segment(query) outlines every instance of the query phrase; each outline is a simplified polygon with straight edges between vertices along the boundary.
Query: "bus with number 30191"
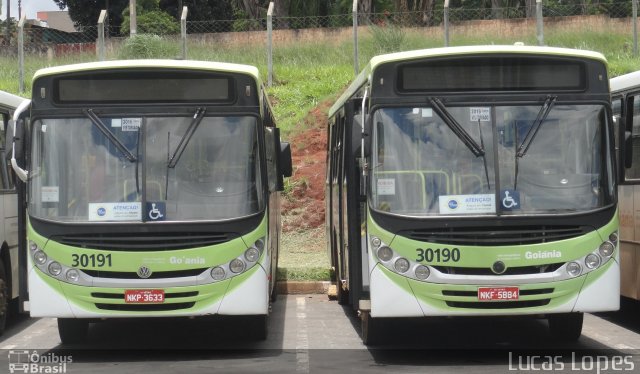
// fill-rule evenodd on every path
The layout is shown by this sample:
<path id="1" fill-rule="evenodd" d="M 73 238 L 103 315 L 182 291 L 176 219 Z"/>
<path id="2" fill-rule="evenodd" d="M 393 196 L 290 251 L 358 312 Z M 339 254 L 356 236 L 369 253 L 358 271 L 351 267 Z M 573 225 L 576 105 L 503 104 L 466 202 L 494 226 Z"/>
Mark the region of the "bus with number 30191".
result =
<path id="1" fill-rule="evenodd" d="M 225 315 L 243 316 L 246 328 L 253 330 L 257 338 L 265 339 L 270 298 L 274 293 L 280 236 L 279 192 L 283 189 L 284 177 L 291 175 L 291 156 L 289 144 L 281 141 L 264 86 L 255 67 L 243 65 L 193 61 L 141 60 L 100 62 L 39 69 L 33 80 L 31 103 L 16 110 L 11 163 L 19 178 L 26 183 L 25 220 L 30 315 L 36 317 L 57 317 L 60 336 L 63 344 L 85 340 L 90 322 L 108 318 Z"/>
<path id="2" fill-rule="evenodd" d="M 616 166 L 606 59 L 598 53 L 558 48 L 518 46 L 473 46 L 410 51 L 374 57 L 329 111 L 326 192 L 328 249 L 337 286 L 337 299 L 360 312 L 363 342 L 375 345 L 387 320 L 394 317 L 540 315 L 547 317 L 552 337 L 576 340 L 582 333 L 583 313 L 618 310 L 620 277 L 616 180 L 621 168 Z"/>

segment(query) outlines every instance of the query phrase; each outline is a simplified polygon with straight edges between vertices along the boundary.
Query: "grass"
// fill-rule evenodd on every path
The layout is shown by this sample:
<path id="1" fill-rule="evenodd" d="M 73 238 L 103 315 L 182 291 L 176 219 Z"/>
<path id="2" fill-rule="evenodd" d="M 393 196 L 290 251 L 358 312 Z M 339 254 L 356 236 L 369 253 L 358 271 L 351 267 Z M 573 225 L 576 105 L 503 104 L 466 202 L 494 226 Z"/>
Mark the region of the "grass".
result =
<path id="1" fill-rule="evenodd" d="M 279 45 L 275 42 L 273 59 L 274 71 L 274 84 L 269 90 L 278 125 L 282 128 L 285 138 L 303 129 L 305 115 L 321 101 L 337 97 L 353 78 L 353 43 L 349 40 L 332 44 L 316 43 Z M 308 231 L 285 233 L 282 238 L 279 278 L 295 280 L 329 280 L 329 263 L 326 253 L 326 244 L 324 228 L 317 228 Z M 632 56 L 631 35 L 620 34 L 610 31 L 598 32 L 587 30 L 568 32 L 550 30 L 545 33 L 545 44 L 552 46 L 585 49 L 601 52 L 609 61 L 610 77 L 640 69 L 640 58 Z M 189 59 L 219 61 L 256 65 L 266 81 L 267 72 L 265 47 L 261 45 L 204 45 L 192 43 L 188 48 Z M 30 94 L 31 78 L 36 70 L 44 67 L 97 60 L 95 55 L 85 53 L 56 58 L 49 60 L 46 55 L 26 55 L 25 65 L 26 97 Z M 506 37 L 479 30 L 474 36 L 452 34 L 451 45 L 509 44 L 520 41 L 528 45 L 536 45 L 535 35 L 521 35 Z M 398 35 L 391 35 L 402 42 L 400 48 L 405 50 L 440 47 L 444 44 L 441 36 L 430 36 L 419 30 L 407 32 L 402 38 Z M 0 60 L 0 90 L 18 93 L 18 69 L 17 58 L 4 56 Z M 364 67 L 370 58 L 381 51 L 380 41 L 369 35 L 363 34 L 359 43 L 359 67 Z M 116 53 L 108 58 L 117 58 Z"/>
<path id="2" fill-rule="evenodd" d="M 329 268 L 330 266 L 326 251 L 325 228 L 321 227 L 302 232 L 288 232 L 283 235 L 281 241 L 281 251 L 279 261 L 278 279 L 297 280 L 303 281 L 314 280 L 329 280 Z"/>

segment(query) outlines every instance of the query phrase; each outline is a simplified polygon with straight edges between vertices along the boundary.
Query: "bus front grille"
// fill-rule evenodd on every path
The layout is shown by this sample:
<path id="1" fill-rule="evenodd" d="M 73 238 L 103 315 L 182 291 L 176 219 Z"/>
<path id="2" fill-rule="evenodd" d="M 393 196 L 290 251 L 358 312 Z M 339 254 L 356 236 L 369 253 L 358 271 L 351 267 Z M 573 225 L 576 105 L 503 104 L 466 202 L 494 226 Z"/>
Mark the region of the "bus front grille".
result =
<path id="1" fill-rule="evenodd" d="M 192 277 L 197 276 L 207 270 L 207 268 L 197 268 L 199 269 L 194 269 L 170 271 L 161 271 L 153 272 L 147 279 L 162 279 L 173 278 Z M 119 279 L 141 279 L 136 272 L 121 272 L 98 270 L 81 269 L 82 272 L 92 277 L 100 278 Z"/>
<path id="2" fill-rule="evenodd" d="M 517 226 L 515 227 L 460 227 L 438 228 L 421 229 L 401 231 L 397 234 L 415 240 L 443 244 L 477 246 L 499 246 L 533 244 L 545 243 L 574 238 L 586 234 L 594 229 L 588 226 Z"/>
<path id="3" fill-rule="evenodd" d="M 547 273 L 552 273 L 561 267 L 565 263 L 554 263 L 550 264 L 531 266 L 511 267 L 507 268 L 505 272 L 499 275 L 495 274 L 489 267 L 463 267 L 441 266 L 434 266 L 432 267 L 444 274 L 469 275 L 476 276 L 494 276 L 517 275 L 525 275 Z"/>
<path id="4" fill-rule="evenodd" d="M 239 235 L 232 233 L 224 233 L 196 232 L 192 233 L 172 232 L 165 232 L 163 233 L 125 233 L 103 234 L 77 234 L 56 236 L 51 239 L 62 244 L 77 247 L 103 250 L 126 251 L 144 251 L 175 250 L 195 248 L 221 244 L 236 238 Z"/>
<path id="5" fill-rule="evenodd" d="M 512 309 L 536 307 L 544 306 L 549 304 L 550 299 L 543 299 L 539 300 L 517 301 L 501 301 L 493 302 L 475 301 L 471 302 L 457 301 L 446 301 L 447 306 L 454 308 L 481 309 Z"/>
<path id="6" fill-rule="evenodd" d="M 113 304 L 97 303 L 95 304 L 96 308 L 103 310 L 115 311 L 138 312 L 172 311 L 191 308 L 195 305 L 195 302 L 187 302 L 183 303 L 178 303 L 156 304 Z"/>

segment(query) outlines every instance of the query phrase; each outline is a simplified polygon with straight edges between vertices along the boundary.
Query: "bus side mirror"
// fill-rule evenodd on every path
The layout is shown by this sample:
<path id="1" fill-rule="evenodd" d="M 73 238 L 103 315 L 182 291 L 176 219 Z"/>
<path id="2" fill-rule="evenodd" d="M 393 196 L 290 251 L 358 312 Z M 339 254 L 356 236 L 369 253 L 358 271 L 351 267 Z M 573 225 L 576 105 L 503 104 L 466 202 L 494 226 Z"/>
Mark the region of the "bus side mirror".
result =
<path id="1" fill-rule="evenodd" d="M 283 177 L 292 177 L 292 159 L 290 143 L 286 142 L 280 142 L 279 165 L 279 174 Z"/>
<path id="2" fill-rule="evenodd" d="M 11 153 L 13 146 L 13 137 L 14 129 L 15 125 L 12 119 L 10 119 L 5 130 L 5 140 L 4 149 L 7 154 L 11 154 Z"/>
<path id="3" fill-rule="evenodd" d="M 633 142 L 632 133 L 629 131 L 625 131 L 624 134 L 624 167 L 627 169 L 631 168 L 632 164 L 633 156 Z"/>
<path id="4" fill-rule="evenodd" d="M 371 121 L 369 116 L 366 116 L 365 121 L 363 137 L 364 153 L 364 157 L 366 158 L 370 156 L 371 154 L 371 148 L 372 130 L 372 126 Z"/>

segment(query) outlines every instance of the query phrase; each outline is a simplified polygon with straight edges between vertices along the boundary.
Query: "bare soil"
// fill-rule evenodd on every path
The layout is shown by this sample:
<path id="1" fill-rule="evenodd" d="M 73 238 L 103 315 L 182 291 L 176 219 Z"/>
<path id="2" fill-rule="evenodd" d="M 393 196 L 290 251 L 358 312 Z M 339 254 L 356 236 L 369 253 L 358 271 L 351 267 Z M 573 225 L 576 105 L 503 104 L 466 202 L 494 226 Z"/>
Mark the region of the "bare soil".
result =
<path id="1" fill-rule="evenodd" d="M 324 192 L 325 188 L 327 129 L 327 113 L 331 101 L 325 101 L 315 108 L 305 117 L 303 126 L 304 130 L 292 132 L 292 138 L 288 139 L 291 144 L 293 164 L 293 175 L 288 182 L 289 186 L 286 190 L 282 203 L 283 221 L 283 232 L 308 230 L 320 227 L 324 224 L 325 214 Z"/>

